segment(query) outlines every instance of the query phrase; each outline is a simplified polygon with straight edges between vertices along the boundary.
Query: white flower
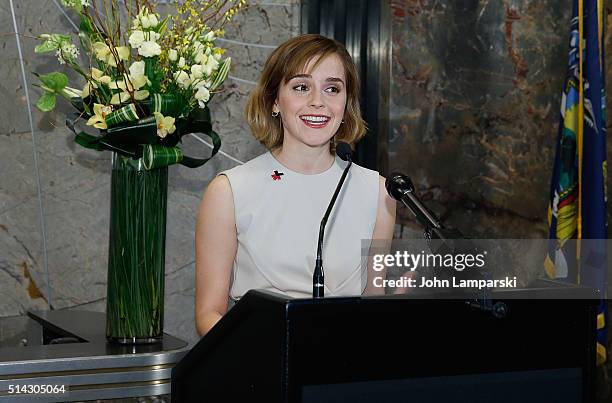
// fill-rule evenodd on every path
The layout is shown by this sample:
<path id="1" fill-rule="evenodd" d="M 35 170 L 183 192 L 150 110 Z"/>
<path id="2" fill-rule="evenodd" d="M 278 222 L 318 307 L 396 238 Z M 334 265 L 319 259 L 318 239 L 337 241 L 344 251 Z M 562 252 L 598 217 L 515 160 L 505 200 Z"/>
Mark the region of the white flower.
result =
<path id="1" fill-rule="evenodd" d="M 146 29 L 151 27 L 150 21 L 147 15 L 144 15 L 140 17 L 140 20 L 143 27 L 144 28 Z"/>
<path id="2" fill-rule="evenodd" d="M 91 45 L 98 59 L 113 67 L 118 67 L 113 53 L 105 42 L 96 42 Z M 130 53 L 129 47 L 123 46 L 119 46 L 114 49 L 118 56 L 120 60 L 128 60 Z"/>
<path id="3" fill-rule="evenodd" d="M 104 72 L 98 69 L 92 67 L 91 72 L 91 81 L 87 81 L 81 93 L 81 97 L 84 98 L 88 97 L 90 94 L 92 89 L 98 89 L 98 83 L 103 84 L 108 86 L 112 80 L 110 76 L 104 74 Z"/>
<path id="4" fill-rule="evenodd" d="M 142 43 L 142 45 L 138 48 L 138 52 L 141 56 L 146 57 L 150 57 L 157 56 L 161 54 L 161 49 L 160 45 L 154 42 L 150 41 L 146 41 Z"/>
<path id="5" fill-rule="evenodd" d="M 62 5 L 66 7 L 72 8 L 78 11 L 83 7 L 84 7 L 89 5 L 88 0 L 61 0 Z"/>
<path id="6" fill-rule="evenodd" d="M 188 88 L 191 83 L 191 79 L 188 74 L 184 71 L 179 71 L 174 74 L 174 78 L 177 83 L 180 87 L 184 89 Z"/>
<path id="7" fill-rule="evenodd" d="M 139 48 L 145 40 L 144 32 L 140 30 L 134 30 L 130 35 L 128 41 L 132 48 Z"/>
<path id="8" fill-rule="evenodd" d="M 148 31 L 145 33 L 148 41 L 156 42 L 161 36 L 160 34 L 154 31 Z"/>
<path id="9" fill-rule="evenodd" d="M 199 52 L 199 51 L 203 50 L 204 45 L 199 41 L 197 40 L 195 40 L 192 45 L 195 52 Z"/>
<path id="10" fill-rule="evenodd" d="M 143 28 L 148 29 L 146 28 L 150 28 L 150 23 L 148 17 L 145 15 L 144 15 L 140 17 L 140 20 Z"/>
<path id="11" fill-rule="evenodd" d="M 182 68 L 185 66 L 185 61 L 184 57 L 181 56 L 179 59 L 178 64 L 179 67 Z"/>
<path id="12" fill-rule="evenodd" d="M 64 64 L 67 62 L 74 62 L 79 55 L 79 52 L 75 45 L 68 42 L 64 42 L 56 52 L 56 55 L 60 64 Z"/>
<path id="13" fill-rule="evenodd" d="M 105 120 L 107 115 L 109 115 L 112 111 L 112 106 L 107 106 L 100 104 L 94 103 L 93 111 L 94 115 L 90 117 L 86 124 L 86 125 L 93 126 L 100 129 L 107 129 L 107 125 Z"/>
<path id="14" fill-rule="evenodd" d="M 169 49 L 168 53 L 168 57 L 170 61 L 176 61 L 178 57 L 178 53 L 176 49 Z"/>
<path id="15" fill-rule="evenodd" d="M 155 117 L 157 126 L 157 135 L 162 138 L 165 138 L 167 134 L 172 134 L 176 129 L 175 124 L 175 118 L 169 116 L 165 116 L 158 112 L 154 112 Z"/>
<path id="16" fill-rule="evenodd" d="M 210 93 L 208 89 L 203 85 L 199 86 L 194 96 L 196 100 L 198 100 L 199 107 L 202 108 L 206 107 L 206 103 L 210 98 Z"/>
<path id="17" fill-rule="evenodd" d="M 199 79 L 203 77 L 204 69 L 202 65 L 196 64 L 194 65 L 192 65 L 191 68 L 192 80 L 195 79 Z"/>
<path id="18" fill-rule="evenodd" d="M 111 77 L 107 75 L 104 74 L 104 72 L 96 68 L 91 67 L 91 75 L 92 79 L 93 79 L 100 83 L 107 85 L 111 82 Z"/>
<path id="19" fill-rule="evenodd" d="M 204 37 L 204 40 L 207 41 L 211 42 L 215 40 L 215 36 L 213 31 L 209 31 Z"/>
<path id="20" fill-rule="evenodd" d="M 206 64 L 204 68 L 204 74 L 207 76 L 211 76 L 212 72 L 216 70 L 219 66 L 219 62 L 213 57 L 209 57 Z"/>
<path id="21" fill-rule="evenodd" d="M 156 45 L 156 41 L 160 38 L 160 34 L 154 31 L 150 31 L 144 32 L 140 30 L 133 31 L 128 40 L 132 48 L 139 49 L 147 43 Z M 153 45 L 146 45 L 150 47 Z M 159 56 L 159 53 L 155 54 Z"/>
<path id="22" fill-rule="evenodd" d="M 131 98 L 130 91 L 135 100 L 143 100 L 149 97 L 149 90 L 140 90 L 148 81 L 146 76 L 142 75 L 133 77 L 134 76 L 125 76 L 120 80 L 109 83 L 109 88 L 113 90 L 120 90 L 121 92 L 114 93 L 110 102 L 115 105 L 127 102 Z"/>
<path id="23" fill-rule="evenodd" d="M 133 62 L 129 68 L 130 76 L 134 77 L 138 77 L 146 75 L 145 74 L 145 62 L 143 61 L 135 61 L 137 62 Z"/>
<path id="24" fill-rule="evenodd" d="M 197 53 L 194 59 L 195 62 L 200 64 L 205 65 L 207 62 L 208 56 L 203 52 L 201 51 Z"/>
<path id="25" fill-rule="evenodd" d="M 157 18 L 155 14 L 149 14 L 148 18 L 147 18 L 149 26 L 149 27 L 154 28 L 159 24 L 158 18 Z M 145 18 L 147 17 L 143 17 L 143 19 Z"/>

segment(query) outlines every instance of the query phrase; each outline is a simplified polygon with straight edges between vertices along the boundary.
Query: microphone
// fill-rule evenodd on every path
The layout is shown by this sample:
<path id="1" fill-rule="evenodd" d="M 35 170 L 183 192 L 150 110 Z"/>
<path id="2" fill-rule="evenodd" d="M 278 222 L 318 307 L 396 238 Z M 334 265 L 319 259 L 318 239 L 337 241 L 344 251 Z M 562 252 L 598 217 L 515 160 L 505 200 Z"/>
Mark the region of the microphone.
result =
<path id="1" fill-rule="evenodd" d="M 344 170 L 342 175 L 320 224 L 319 234 L 317 246 L 317 251 L 315 267 L 313 275 L 313 298 L 324 298 L 324 273 L 322 261 L 322 247 L 325 227 L 330 214 L 350 168 L 352 164 L 352 150 L 349 144 L 344 142 L 339 142 L 336 147 L 336 154 L 343 160 L 349 162 Z"/>
<path id="2" fill-rule="evenodd" d="M 352 157 L 353 152 L 349 144 L 345 142 L 339 142 L 336 147 L 336 153 L 342 160 L 346 161 L 350 161 Z"/>
<path id="3" fill-rule="evenodd" d="M 442 226 L 438 218 L 425 207 L 417 197 L 415 194 L 415 189 L 409 177 L 400 173 L 392 173 L 389 178 L 386 179 L 385 186 L 388 193 L 391 197 L 405 204 L 415 216 L 418 222 L 427 229 L 442 229 Z"/>
<path id="4" fill-rule="evenodd" d="M 465 238 L 459 230 L 445 228 L 436 216 L 424 206 L 415 194 L 415 189 L 412 182 L 408 176 L 396 172 L 391 174 L 385 181 L 386 190 L 391 197 L 403 203 L 415 216 L 417 220 L 425 229 L 425 235 L 428 240 L 430 250 L 435 253 L 467 253 L 474 254 L 479 250 L 471 240 Z M 491 299 L 491 288 L 485 287 L 479 297 L 473 300 L 467 299 L 466 304 L 490 313 L 497 318 L 504 318 L 507 314 L 507 306 L 503 302 L 493 303 Z M 490 279 L 490 274 L 483 270 L 476 270 L 473 275 L 465 273 L 460 276 L 465 278 Z M 432 244 L 432 237 L 439 240 L 443 243 L 439 245 Z"/>

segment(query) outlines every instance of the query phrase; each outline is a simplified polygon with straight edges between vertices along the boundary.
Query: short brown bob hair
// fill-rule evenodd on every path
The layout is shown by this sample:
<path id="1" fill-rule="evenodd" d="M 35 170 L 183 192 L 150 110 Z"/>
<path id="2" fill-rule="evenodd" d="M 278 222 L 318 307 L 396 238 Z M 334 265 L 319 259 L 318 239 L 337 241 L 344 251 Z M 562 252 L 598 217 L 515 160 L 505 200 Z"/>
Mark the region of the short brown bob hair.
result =
<path id="1" fill-rule="evenodd" d="M 335 135 L 335 141 L 343 141 L 352 145 L 364 136 L 366 131 L 366 126 L 361 116 L 360 107 L 360 83 L 357 71 L 351 57 L 345 47 L 337 41 L 317 34 L 304 34 L 291 39 L 283 43 L 273 51 L 267 60 L 256 88 L 252 91 L 245 110 L 246 118 L 254 136 L 269 150 L 273 150 L 281 146 L 283 142 L 283 129 L 280 117 L 275 118 L 271 114 L 282 82 L 287 83 L 289 79 L 297 74 L 304 73 L 304 69 L 311 60 L 318 58 L 312 68 L 314 68 L 329 55 L 336 54 L 340 59 L 345 69 L 347 100 L 343 121 Z M 334 153 L 334 145 L 332 141 L 330 152 Z"/>

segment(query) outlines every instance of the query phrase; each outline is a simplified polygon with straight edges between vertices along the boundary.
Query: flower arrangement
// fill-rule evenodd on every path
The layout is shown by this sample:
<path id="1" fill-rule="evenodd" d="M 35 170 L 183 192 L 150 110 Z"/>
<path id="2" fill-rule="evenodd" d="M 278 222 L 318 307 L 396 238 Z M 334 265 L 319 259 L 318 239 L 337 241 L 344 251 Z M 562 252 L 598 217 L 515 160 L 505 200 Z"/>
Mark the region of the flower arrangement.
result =
<path id="1" fill-rule="evenodd" d="M 36 53 L 54 53 L 60 64 L 75 71 L 84 82 L 76 88 L 69 86 L 68 76 L 60 72 L 38 75 L 43 93 L 36 105 L 42 112 L 54 109 L 58 97 L 67 99 L 78 111 L 66 123 L 75 135 L 75 141 L 86 148 L 113 151 L 112 159 L 106 324 L 106 334 L 109 341 L 126 344 L 153 343 L 162 339 L 165 271 L 164 267 L 168 178 L 168 166 L 177 163 L 193 168 L 200 166 L 213 157 L 220 147 L 220 138 L 212 129 L 208 105 L 215 93 L 219 92 L 231 66 L 231 59 L 223 57 L 224 49 L 215 46 L 215 39 L 223 34 L 223 26 L 247 3 L 243 0 L 173 1 L 174 12 L 164 17 L 155 11 L 156 7 L 148 0 L 61 0 L 62 4 L 80 16 L 78 47 L 72 41 L 72 36 L 63 34 L 40 34 L 42 43 L 35 48 Z M 204 159 L 186 157 L 178 146 L 182 136 L 192 132 L 204 133 L 212 139 L 213 148 L 211 157 Z M 76 130 L 75 125 L 80 120 L 100 131 L 95 135 Z"/>
<path id="2" fill-rule="evenodd" d="M 80 17 L 78 37 L 79 47 L 72 42 L 72 36 L 64 34 L 43 34 L 38 38 L 43 42 L 34 49 L 38 53 L 54 53 L 59 63 L 76 71 L 84 82 L 82 89 L 70 87 L 67 75 L 55 72 L 38 76 L 43 93 L 36 105 L 43 112 L 54 110 L 58 97 L 67 99 L 77 110 L 76 118 L 67 120 L 68 127 L 74 132 L 76 142 L 87 148 L 99 150 L 111 150 L 135 160 L 140 159 L 146 169 L 177 163 L 192 167 L 200 166 L 208 160 L 185 157 L 177 146 L 182 136 L 189 132 L 201 132 L 210 136 L 214 145 L 213 156 L 220 146 L 220 139 L 212 129 L 207 106 L 214 94 L 220 91 L 231 65 L 231 58 L 222 58 L 225 50 L 215 46 L 215 39 L 223 34 L 223 26 L 246 4 L 245 0 L 213 0 L 209 1 L 185 0 L 172 2 L 174 12 L 162 17 L 156 10 L 155 4 L 148 0 L 61 0 L 62 5 Z M 99 136 L 75 130 L 75 123 L 82 118 L 86 120 L 86 125 L 99 129 Z M 85 64 L 81 62 L 81 53 L 87 56 Z"/>

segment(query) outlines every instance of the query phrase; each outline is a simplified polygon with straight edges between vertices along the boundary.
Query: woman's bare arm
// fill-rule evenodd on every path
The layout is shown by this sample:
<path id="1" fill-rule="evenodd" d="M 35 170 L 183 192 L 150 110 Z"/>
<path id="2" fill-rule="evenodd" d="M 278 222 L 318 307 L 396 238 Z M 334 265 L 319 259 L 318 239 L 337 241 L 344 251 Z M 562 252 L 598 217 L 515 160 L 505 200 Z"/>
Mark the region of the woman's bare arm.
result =
<path id="1" fill-rule="evenodd" d="M 379 176 L 379 194 L 376 221 L 373 232 L 372 239 L 380 242 L 384 240 L 389 240 L 389 246 L 394 234 L 396 214 L 396 201 L 389 196 L 385 187 L 385 177 Z M 385 271 L 377 272 L 373 270 L 371 257 L 372 253 L 370 251 L 368 262 L 368 282 L 364 291 L 364 295 L 385 295 L 384 288 L 375 287 L 373 283 L 373 278 L 377 276 L 385 277 Z"/>
<path id="2" fill-rule="evenodd" d="M 231 273 L 237 249 L 237 240 L 233 198 L 230 182 L 225 175 L 219 175 L 211 181 L 205 193 L 199 209 L 196 227 L 195 243 L 196 255 L 196 285 L 195 312 L 196 328 L 199 335 L 203 336 L 216 324 L 227 311 Z"/>

